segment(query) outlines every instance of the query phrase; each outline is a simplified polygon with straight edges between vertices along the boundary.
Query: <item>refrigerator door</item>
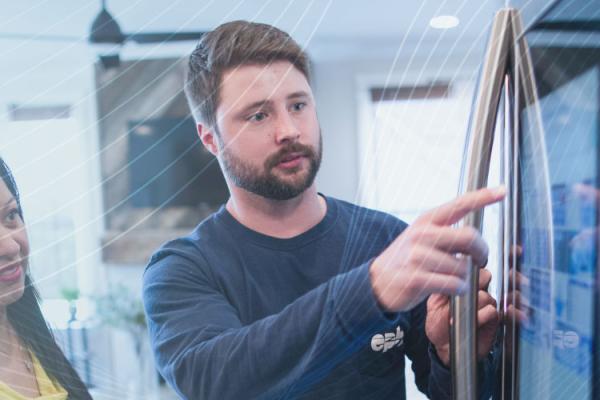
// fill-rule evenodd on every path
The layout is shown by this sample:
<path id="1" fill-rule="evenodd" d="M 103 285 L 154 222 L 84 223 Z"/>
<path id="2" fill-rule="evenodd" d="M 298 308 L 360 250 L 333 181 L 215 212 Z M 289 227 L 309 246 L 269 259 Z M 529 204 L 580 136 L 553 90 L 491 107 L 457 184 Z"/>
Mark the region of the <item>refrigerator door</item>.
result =
<path id="1" fill-rule="evenodd" d="M 464 162 L 460 192 L 472 191 L 486 186 L 488 177 L 501 97 L 504 93 L 504 107 L 507 111 L 512 109 L 511 103 L 514 81 L 511 62 L 515 57 L 513 44 L 517 36 L 521 34 L 518 11 L 512 9 L 502 9 L 496 14 L 479 80 L 477 93 L 468 133 L 466 155 Z M 451 365 L 454 398 L 467 399 L 479 398 L 481 390 L 479 387 L 477 357 L 477 303 L 479 272 L 479 265 L 470 269 L 469 288 L 465 295 L 453 297 L 451 305 L 452 320 L 451 327 Z M 463 219 L 463 224 L 481 230 L 482 224 L 483 212 L 479 211 L 470 214 Z M 505 128 L 512 129 L 504 123 L 501 129 L 502 157 L 513 154 L 511 150 L 506 148 L 505 141 L 507 137 Z M 503 216 L 510 218 L 510 200 L 514 197 L 510 189 L 503 209 L 507 209 Z M 510 174 L 503 174 L 505 182 L 510 181 Z M 500 281 L 504 282 L 503 273 L 506 268 L 501 268 Z M 502 248 L 511 238 L 506 238 L 500 247 Z M 505 159 L 502 166 L 511 166 Z M 513 226 L 505 222 L 504 227 Z"/>
<path id="2" fill-rule="evenodd" d="M 519 10 L 523 23 L 524 29 L 529 31 L 540 27 L 539 23 L 543 22 L 546 28 L 566 30 L 574 29 L 579 30 L 598 30 L 598 22 L 592 22 L 598 15 L 598 0 L 507 0 L 504 4 L 508 7 Z M 575 28 L 574 22 L 578 24 Z M 564 25 L 566 22 L 569 26 Z"/>
<path id="3" fill-rule="evenodd" d="M 533 24 L 525 36 L 530 47 L 530 57 L 533 75 L 520 80 L 537 91 L 537 98 L 532 102 L 517 96 L 518 140 L 519 155 L 518 166 L 517 228 L 518 256 L 514 265 L 513 312 L 507 324 L 515 328 L 513 342 L 515 398 L 568 399 L 598 399 L 598 310 L 598 203 L 600 199 L 599 164 L 600 31 L 593 31 L 600 26 L 600 6 L 598 2 L 565 1 L 556 3 L 545 18 Z"/>
<path id="4" fill-rule="evenodd" d="M 597 260 L 600 189 L 599 144 L 600 130 L 600 1 L 562 0 L 540 7 L 535 19 L 530 15 L 523 24 L 519 10 L 505 9 L 498 13 L 490 39 L 469 131 L 461 192 L 473 190 L 486 185 L 500 93 L 504 95 L 504 126 L 496 132 L 501 138 L 504 182 L 509 190 L 502 209 L 501 244 L 501 262 L 495 278 L 498 282 L 498 306 L 502 320 L 494 353 L 493 397 L 504 399 L 600 399 L 600 303 L 599 277 Z M 454 397 L 464 399 L 477 398 L 478 390 L 476 313 L 477 307 L 474 286 L 479 269 L 473 267 L 469 295 L 454 298 L 452 304 L 451 348 Z M 467 218 L 464 223 L 480 228 L 482 215 L 477 213 Z"/>

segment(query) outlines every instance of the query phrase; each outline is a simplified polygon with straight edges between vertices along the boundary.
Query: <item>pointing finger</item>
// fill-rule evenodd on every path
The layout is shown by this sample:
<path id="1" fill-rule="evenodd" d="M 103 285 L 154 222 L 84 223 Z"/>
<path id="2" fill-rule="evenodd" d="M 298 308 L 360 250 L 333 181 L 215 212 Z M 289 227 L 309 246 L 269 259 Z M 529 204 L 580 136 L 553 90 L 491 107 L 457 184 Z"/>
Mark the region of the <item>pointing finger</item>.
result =
<path id="1" fill-rule="evenodd" d="M 470 212 L 475 211 L 502 200 L 507 192 L 504 185 L 496 188 L 486 188 L 471 192 L 466 193 L 445 204 L 427 212 L 418 218 L 414 223 L 431 223 L 439 225 L 451 225 L 459 221 Z"/>

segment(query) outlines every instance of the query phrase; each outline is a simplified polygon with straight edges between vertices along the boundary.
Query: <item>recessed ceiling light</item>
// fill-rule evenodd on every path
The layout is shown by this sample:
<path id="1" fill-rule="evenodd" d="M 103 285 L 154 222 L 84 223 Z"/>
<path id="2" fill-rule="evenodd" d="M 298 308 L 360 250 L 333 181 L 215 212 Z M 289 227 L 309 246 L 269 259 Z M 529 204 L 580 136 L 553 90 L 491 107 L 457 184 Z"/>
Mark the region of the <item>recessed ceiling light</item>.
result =
<path id="1" fill-rule="evenodd" d="M 429 21 L 430 26 L 436 29 L 447 29 L 456 27 L 459 23 L 459 19 L 457 17 L 449 15 L 443 15 L 441 16 L 434 17 Z"/>

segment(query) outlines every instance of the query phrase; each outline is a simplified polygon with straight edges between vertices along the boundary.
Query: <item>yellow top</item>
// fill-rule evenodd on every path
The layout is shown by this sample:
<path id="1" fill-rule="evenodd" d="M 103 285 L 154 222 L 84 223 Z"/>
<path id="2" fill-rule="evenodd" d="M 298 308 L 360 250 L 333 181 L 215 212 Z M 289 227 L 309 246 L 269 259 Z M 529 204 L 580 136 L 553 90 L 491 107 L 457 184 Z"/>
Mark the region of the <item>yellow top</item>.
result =
<path id="1" fill-rule="evenodd" d="M 0 399 L 5 400 L 67 400 L 68 394 L 60 384 L 51 380 L 46 373 L 36 356 L 32 353 L 30 353 L 33 361 L 33 366 L 40 394 L 41 395 L 34 398 L 28 398 L 17 392 L 6 384 L 0 381 Z"/>

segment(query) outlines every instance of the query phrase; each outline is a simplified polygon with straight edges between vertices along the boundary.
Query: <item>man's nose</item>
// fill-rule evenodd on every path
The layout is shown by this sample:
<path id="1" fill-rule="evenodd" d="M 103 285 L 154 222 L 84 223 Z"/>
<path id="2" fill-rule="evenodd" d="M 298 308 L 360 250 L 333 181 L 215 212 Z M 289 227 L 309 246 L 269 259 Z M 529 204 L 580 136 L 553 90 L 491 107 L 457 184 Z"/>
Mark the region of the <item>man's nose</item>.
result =
<path id="1" fill-rule="evenodd" d="M 300 130 L 297 125 L 296 121 L 290 116 L 288 112 L 284 112 L 279 114 L 276 121 L 275 132 L 275 138 L 278 144 L 286 142 L 293 142 L 297 140 L 300 136 Z"/>

